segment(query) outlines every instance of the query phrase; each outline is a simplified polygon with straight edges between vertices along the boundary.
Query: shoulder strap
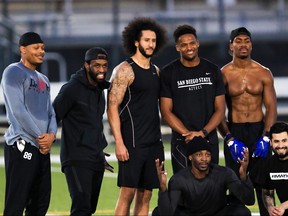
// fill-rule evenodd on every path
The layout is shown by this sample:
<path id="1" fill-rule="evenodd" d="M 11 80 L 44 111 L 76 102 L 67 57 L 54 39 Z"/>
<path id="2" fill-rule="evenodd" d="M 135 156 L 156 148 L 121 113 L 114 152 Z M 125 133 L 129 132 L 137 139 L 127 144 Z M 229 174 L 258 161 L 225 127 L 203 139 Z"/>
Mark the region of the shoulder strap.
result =
<path id="1" fill-rule="evenodd" d="M 130 64 L 134 63 L 134 62 L 131 57 L 129 58 L 128 58 L 124 61 L 126 61 Z"/>

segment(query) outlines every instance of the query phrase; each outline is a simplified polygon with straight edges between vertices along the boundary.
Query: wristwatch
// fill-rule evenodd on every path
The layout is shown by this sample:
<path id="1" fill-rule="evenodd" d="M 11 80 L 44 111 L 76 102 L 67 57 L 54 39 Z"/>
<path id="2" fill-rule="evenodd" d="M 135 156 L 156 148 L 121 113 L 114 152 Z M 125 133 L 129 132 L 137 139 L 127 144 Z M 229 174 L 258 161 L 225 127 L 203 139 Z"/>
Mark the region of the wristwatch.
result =
<path id="1" fill-rule="evenodd" d="M 202 131 L 205 137 L 207 137 L 209 133 L 207 133 L 209 132 L 205 129 L 200 130 Z"/>

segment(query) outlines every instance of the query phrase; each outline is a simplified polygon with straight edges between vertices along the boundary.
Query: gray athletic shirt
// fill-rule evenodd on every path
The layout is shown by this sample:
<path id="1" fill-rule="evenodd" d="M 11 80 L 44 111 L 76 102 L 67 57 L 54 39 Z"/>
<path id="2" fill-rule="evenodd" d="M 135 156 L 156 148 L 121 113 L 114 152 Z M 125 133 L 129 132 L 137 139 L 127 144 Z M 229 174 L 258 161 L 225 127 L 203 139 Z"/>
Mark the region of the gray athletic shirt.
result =
<path id="1" fill-rule="evenodd" d="M 36 139 L 40 134 L 53 132 L 55 135 L 57 131 L 57 126 L 54 109 L 51 104 L 50 93 L 50 84 L 48 78 L 44 75 L 35 70 L 35 72 L 27 68 L 20 62 L 16 63 L 12 63 L 4 70 L 1 83 L 3 90 L 6 110 L 9 126 L 4 136 L 7 144 L 12 145 L 17 139 L 21 138 L 35 146 L 38 147 Z"/>

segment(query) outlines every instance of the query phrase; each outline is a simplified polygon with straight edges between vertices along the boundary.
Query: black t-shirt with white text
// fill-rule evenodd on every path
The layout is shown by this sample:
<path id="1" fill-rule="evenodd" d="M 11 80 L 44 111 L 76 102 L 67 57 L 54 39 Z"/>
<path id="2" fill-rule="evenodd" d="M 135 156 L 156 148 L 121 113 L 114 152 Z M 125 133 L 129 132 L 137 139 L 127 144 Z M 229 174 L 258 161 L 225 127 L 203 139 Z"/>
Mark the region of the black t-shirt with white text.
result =
<path id="1" fill-rule="evenodd" d="M 189 130 L 201 130 L 207 123 L 213 114 L 214 112 L 214 104 L 216 96 L 223 95 L 225 94 L 225 89 L 220 68 L 206 59 L 200 58 L 200 64 L 194 67 L 187 67 L 183 66 L 179 58 L 167 65 L 161 70 L 160 77 L 161 86 L 160 97 L 172 98 L 173 102 L 173 108 L 172 112 L 176 115 Z M 174 136 L 178 136 L 173 132 Z"/>

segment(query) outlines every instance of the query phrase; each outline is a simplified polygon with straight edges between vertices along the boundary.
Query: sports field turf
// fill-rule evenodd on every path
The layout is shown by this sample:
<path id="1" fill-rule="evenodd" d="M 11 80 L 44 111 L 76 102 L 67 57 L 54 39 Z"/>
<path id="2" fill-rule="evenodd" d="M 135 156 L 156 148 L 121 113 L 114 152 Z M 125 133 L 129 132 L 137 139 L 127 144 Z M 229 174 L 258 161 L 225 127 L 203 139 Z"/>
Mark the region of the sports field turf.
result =
<path id="1" fill-rule="evenodd" d="M 52 190 L 50 207 L 48 211 L 48 215 L 69 215 L 70 203 L 70 199 L 64 174 L 60 170 L 60 163 L 52 163 Z M 118 196 L 119 189 L 116 184 L 117 184 L 117 162 L 112 160 L 108 158 L 109 163 L 114 167 L 115 173 L 110 173 L 109 171 L 105 171 L 105 175 L 103 181 L 100 195 L 98 204 L 97 211 L 94 215 L 113 215 L 116 203 Z M 4 166 L 1 160 L 0 165 L 0 216 L 3 212 L 5 183 L 5 175 Z M 150 205 L 150 211 L 152 211 L 157 204 L 157 196 L 158 190 L 154 190 L 152 198 Z M 171 160 L 166 160 L 165 165 L 168 172 L 168 178 L 171 177 L 172 171 L 171 164 Z M 54 144 L 51 154 L 54 156 L 58 157 L 59 151 L 59 144 Z M 106 152 L 110 153 L 114 153 L 114 146 L 112 145 L 105 148 Z M 258 209 L 256 202 L 254 206 L 249 206 L 252 212 L 257 213 Z M 0 156 L 3 161 L 3 146 L 1 143 L 0 150 Z M 169 145 L 165 143 L 165 151 L 169 151 Z M 221 158 L 220 164 L 224 164 L 223 158 Z"/>

